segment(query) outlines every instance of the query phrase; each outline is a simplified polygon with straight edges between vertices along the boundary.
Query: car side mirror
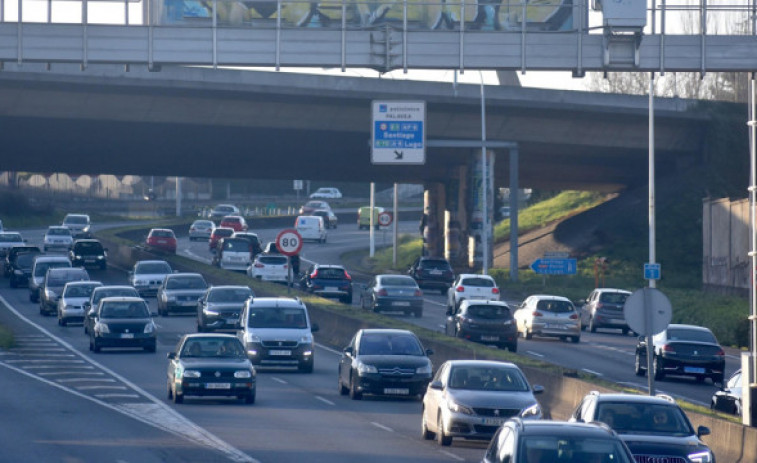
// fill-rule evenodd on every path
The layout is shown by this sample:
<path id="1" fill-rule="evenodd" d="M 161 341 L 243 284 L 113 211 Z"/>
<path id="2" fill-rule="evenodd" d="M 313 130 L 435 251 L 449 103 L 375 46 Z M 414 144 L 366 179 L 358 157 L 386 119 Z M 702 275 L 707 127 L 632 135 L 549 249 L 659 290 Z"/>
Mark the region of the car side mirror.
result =
<path id="1" fill-rule="evenodd" d="M 429 356 L 430 356 L 434 354 L 434 350 L 430 348 L 429 348 L 425 350 L 426 355 Z"/>
<path id="2" fill-rule="evenodd" d="M 348 346 L 343 349 L 343 353 L 351 355 L 353 354 L 353 348 L 350 346 Z"/>
<path id="3" fill-rule="evenodd" d="M 438 390 L 442 390 L 443 388 L 441 381 L 437 380 L 435 380 L 428 384 L 430 389 Z"/>
<path id="4" fill-rule="evenodd" d="M 709 435 L 711 434 L 711 430 L 708 427 L 704 426 L 699 426 L 697 429 L 697 436 L 700 437 L 704 436 Z"/>
<path id="5" fill-rule="evenodd" d="M 541 385 L 533 385 L 532 390 L 533 393 L 536 394 L 540 394 L 544 392 L 544 387 Z"/>
<path id="6" fill-rule="evenodd" d="M 167 359 L 172 360 L 176 358 L 176 353 L 174 352 L 169 352 L 167 355 Z"/>
<path id="7" fill-rule="evenodd" d="M 450 308 L 449 307 L 446 311 L 446 315 L 448 316 L 452 316 L 453 314 L 453 310 Z"/>
<path id="8" fill-rule="evenodd" d="M 316 323 L 312 323 L 311 328 L 311 332 L 315 332 L 319 331 L 319 325 Z"/>

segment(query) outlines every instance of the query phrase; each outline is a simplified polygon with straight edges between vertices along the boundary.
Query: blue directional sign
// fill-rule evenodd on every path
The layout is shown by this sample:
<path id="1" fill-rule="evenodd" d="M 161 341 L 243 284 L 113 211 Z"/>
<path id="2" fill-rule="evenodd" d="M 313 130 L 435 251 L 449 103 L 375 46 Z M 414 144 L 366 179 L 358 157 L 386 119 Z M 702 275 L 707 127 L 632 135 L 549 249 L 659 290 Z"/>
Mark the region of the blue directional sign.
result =
<path id="1" fill-rule="evenodd" d="M 644 278 L 647 280 L 659 280 L 661 277 L 661 265 L 654 263 L 644 263 Z"/>
<path id="2" fill-rule="evenodd" d="M 577 266 L 576 259 L 570 258 L 541 258 L 535 260 L 530 267 L 536 274 L 555 275 L 561 275 L 576 274 Z"/>
<path id="3" fill-rule="evenodd" d="M 372 154 L 371 160 L 373 164 L 425 164 L 425 101 L 373 101 Z"/>

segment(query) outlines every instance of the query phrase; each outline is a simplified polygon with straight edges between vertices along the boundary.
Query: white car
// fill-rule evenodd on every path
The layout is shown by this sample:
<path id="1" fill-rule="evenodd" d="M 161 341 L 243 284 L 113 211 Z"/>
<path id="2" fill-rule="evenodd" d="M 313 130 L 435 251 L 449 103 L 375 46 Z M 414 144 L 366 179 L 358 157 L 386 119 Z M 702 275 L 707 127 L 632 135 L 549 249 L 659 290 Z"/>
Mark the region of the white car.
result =
<path id="1" fill-rule="evenodd" d="M 211 219 L 220 219 L 226 216 L 231 215 L 241 215 L 239 208 L 233 205 L 229 204 L 220 204 L 211 209 L 210 214 Z"/>
<path id="2" fill-rule="evenodd" d="M 0 258 L 5 257 L 7 254 L 9 249 L 14 246 L 23 245 L 25 241 L 20 233 L 16 232 L 8 232 L 0 231 Z"/>
<path id="3" fill-rule="evenodd" d="M 165 277 L 173 273 L 171 266 L 165 260 L 143 260 L 135 263 L 134 267 L 129 273 L 129 282 L 138 292 L 143 297 L 149 294 L 156 294 Z"/>
<path id="4" fill-rule="evenodd" d="M 462 301 L 466 299 L 500 301 L 500 291 L 494 279 L 490 275 L 474 274 L 460 274 L 452 284 L 448 291 L 447 306 L 448 310 L 454 311 Z"/>
<path id="5" fill-rule="evenodd" d="M 57 250 L 66 252 L 70 251 L 73 245 L 73 236 L 71 231 L 68 227 L 62 226 L 50 226 L 44 236 L 43 243 L 45 253 L 46 252 L 52 250 Z"/>
<path id="6" fill-rule="evenodd" d="M 323 187 L 325 188 L 320 188 L 310 195 L 310 199 L 342 199 L 342 194 L 339 189 L 330 187 Z"/>
<path id="7" fill-rule="evenodd" d="M 91 223 L 89 215 L 85 214 L 67 214 L 62 223 L 63 226 L 69 228 L 74 238 L 91 238 L 90 228 L 91 230 Z"/>
<path id="8" fill-rule="evenodd" d="M 255 258 L 253 263 L 248 267 L 247 272 L 248 276 L 265 281 L 281 282 L 285 283 L 288 282 L 288 274 L 289 270 L 287 257 L 283 255 L 261 254 Z"/>
<path id="9" fill-rule="evenodd" d="M 561 296 L 547 295 L 533 295 L 526 298 L 514 315 L 519 334 L 526 339 L 531 339 L 534 335 L 538 336 L 557 337 L 564 341 L 570 339 L 571 342 L 576 343 L 580 342 L 581 328 L 581 320 L 571 300 Z"/>
<path id="10" fill-rule="evenodd" d="M 250 241 L 244 238 L 239 238 L 230 237 L 219 240 L 216 251 L 217 255 L 219 267 L 228 270 L 245 272 L 247 268 L 251 265 L 252 245 Z"/>
<path id="11" fill-rule="evenodd" d="M 323 217 L 306 215 L 304 216 L 297 216 L 295 223 L 295 228 L 300 235 L 303 241 L 307 240 L 312 241 L 316 241 L 321 243 L 325 243 L 327 239 L 327 233 Z"/>
<path id="12" fill-rule="evenodd" d="M 57 305 L 57 311 L 58 325 L 65 326 L 70 322 L 84 322 L 86 305 L 90 300 L 93 290 L 97 287 L 103 286 L 100 281 L 73 281 L 65 284 Z"/>

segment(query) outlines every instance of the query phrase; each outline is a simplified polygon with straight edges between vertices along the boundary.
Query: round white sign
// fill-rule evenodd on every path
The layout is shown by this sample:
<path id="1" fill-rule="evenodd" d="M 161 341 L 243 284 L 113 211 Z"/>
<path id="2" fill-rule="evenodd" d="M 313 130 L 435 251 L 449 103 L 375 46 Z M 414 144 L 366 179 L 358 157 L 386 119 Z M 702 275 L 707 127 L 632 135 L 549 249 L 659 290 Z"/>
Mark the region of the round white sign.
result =
<path id="1" fill-rule="evenodd" d="M 386 212 L 381 212 L 378 216 L 378 222 L 380 226 L 387 226 L 391 224 L 393 219 L 392 214 L 389 212 L 384 211 Z"/>
<path id="2" fill-rule="evenodd" d="M 660 291 L 654 288 L 646 287 L 635 291 L 629 296 L 624 305 L 623 311 L 625 319 L 631 329 L 640 335 L 645 336 L 655 335 L 660 333 L 665 330 L 672 320 L 672 307 L 668 298 Z M 647 318 L 647 311 L 651 312 Z"/>
<path id="3" fill-rule="evenodd" d="M 298 254 L 302 247 L 302 239 L 300 234 L 295 229 L 287 229 L 280 231 L 276 238 L 276 246 L 281 254 L 289 256 L 293 256 Z"/>

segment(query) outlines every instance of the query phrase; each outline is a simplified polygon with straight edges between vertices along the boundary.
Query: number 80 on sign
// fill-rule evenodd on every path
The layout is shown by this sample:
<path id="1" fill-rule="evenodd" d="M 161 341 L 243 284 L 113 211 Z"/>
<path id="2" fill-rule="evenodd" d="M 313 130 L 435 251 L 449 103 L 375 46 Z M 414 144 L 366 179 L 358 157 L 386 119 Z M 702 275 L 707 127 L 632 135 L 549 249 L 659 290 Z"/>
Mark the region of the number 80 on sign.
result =
<path id="1" fill-rule="evenodd" d="M 280 231 L 276 238 L 276 246 L 280 253 L 284 255 L 291 256 L 297 255 L 300 251 L 302 247 L 302 239 L 300 234 L 295 229 L 287 229 Z"/>

